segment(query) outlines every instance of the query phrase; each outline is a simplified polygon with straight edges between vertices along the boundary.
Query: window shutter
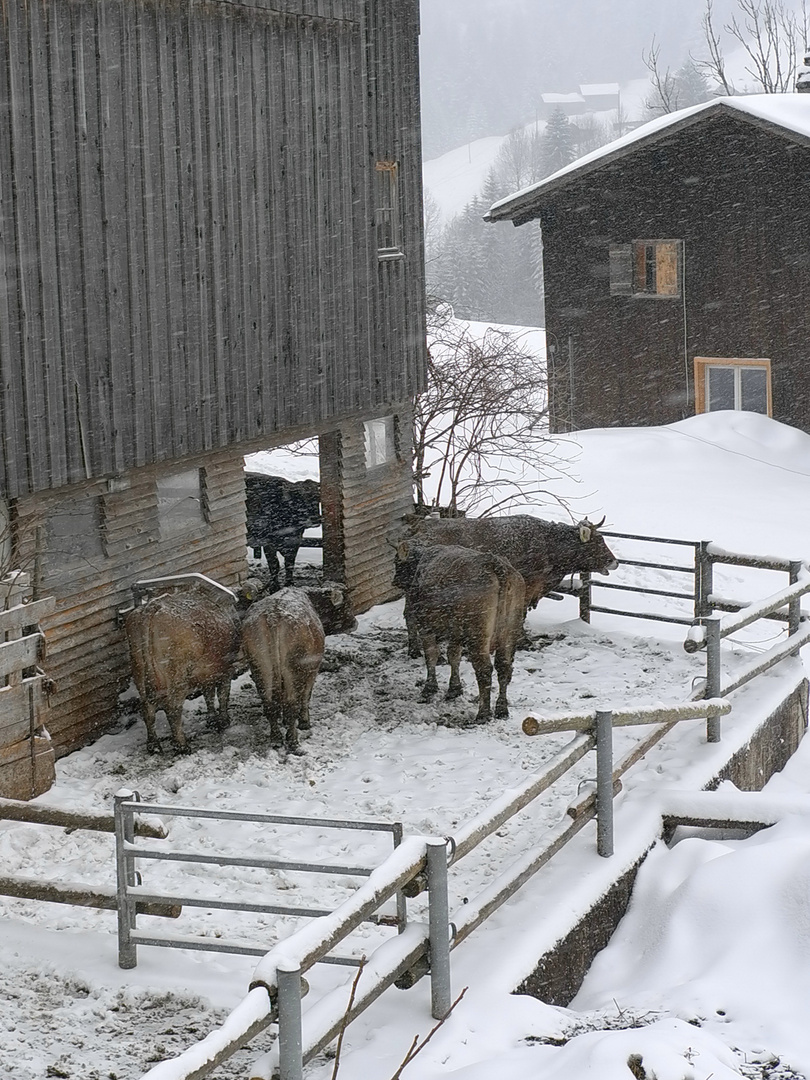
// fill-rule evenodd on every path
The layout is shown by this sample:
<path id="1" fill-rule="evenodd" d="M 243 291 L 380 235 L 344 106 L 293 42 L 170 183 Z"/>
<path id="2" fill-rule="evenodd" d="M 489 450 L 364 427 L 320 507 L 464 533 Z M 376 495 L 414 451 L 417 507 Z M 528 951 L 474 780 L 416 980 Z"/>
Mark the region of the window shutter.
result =
<path id="1" fill-rule="evenodd" d="M 611 244 L 609 250 L 610 272 L 610 295 L 627 296 L 632 295 L 632 244 Z"/>
<path id="2" fill-rule="evenodd" d="M 679 243 L 675 241 L 659 242 L 656 247 L 657 294 L 667 296 L 678 296 L 680 292 L 678 268 L 678 261 Z"/>

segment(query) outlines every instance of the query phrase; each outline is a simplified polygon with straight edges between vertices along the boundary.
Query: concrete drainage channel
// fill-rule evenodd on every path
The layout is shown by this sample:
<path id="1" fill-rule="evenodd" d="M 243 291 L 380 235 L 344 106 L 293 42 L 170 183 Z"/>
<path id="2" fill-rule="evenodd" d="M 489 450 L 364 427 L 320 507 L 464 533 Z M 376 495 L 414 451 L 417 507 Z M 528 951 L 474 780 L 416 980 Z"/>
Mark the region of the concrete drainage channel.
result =
<path id="1" fill-rule="evenodd" d="M 795 751 L 808 727 L 808 685 L 800 662 L 796 660 L 793 680 L 766 700 L 759 694 L 739 691 L 733 699 L 734 724 L 718 744 L 703 743 L 703 761 L 687 762 L 699 739 L 684 747 L 684 777 L 676 787 L 655 791 L 653 782 L 629 789 L 616 814 L 616 849 L 613 857 L 602 861 L 601 868 L 590 858 L 601 879 L 601 887 L 581 883 L 582 864 L 549 868 L 571 878 L 565 885 L 558 880 L 554 888 L 565 891 L 572 917 L 562 934 L 558 925 L 545 939 L 540 931 L 533 940 L 534 968 L 515 988 L 515 992 L 531 995 L 550 1004 L 567 1006 L 576 994 L 596 954 L 606 946 L 626 910 L 638 869 L 655 841 L 666 837 L 677 824 L 714 828 L 740 828 L 754 832 L 779 820 L 787 807 L 758 793 L 772 775 L 781 770 Z M 738 791 L 729 793 L 714 790 L 724 781 L 730 781 Z M 590 843 L 594 855 L 593 837 L 579 836 L 571 844 Z M 632 819 L 634 828 L 623 828 L 623 823 Z"/>

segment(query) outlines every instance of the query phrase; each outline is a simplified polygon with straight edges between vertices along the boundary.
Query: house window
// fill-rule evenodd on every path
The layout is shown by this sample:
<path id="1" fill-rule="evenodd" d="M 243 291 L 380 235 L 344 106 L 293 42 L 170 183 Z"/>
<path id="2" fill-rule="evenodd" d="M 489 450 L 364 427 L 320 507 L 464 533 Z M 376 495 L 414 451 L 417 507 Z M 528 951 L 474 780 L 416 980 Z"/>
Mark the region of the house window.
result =
<path id="1" fill-rule="evenodd" d="M 157 496 L 159 529 L 162 540 L 195 531 L 206 522 L 203 492 L 202 470 L 198 469 L 188 469 L 166 475 L 157 480 Z"/>
<path id="2" fill-rule="evenodd" d="M 772 412 L 770 360 L 764 359 L 732 359 L 695 357 L 695 408 L 697 413 L 724 410 L 745 410 L 770 416 Z"/>
<path id="3" fill-rule="evenodd" d="M 610 295 L 662 298 L 678 298 L 681 294 L 682 260 L 682 240 L 637 240 L 627 244 L 611 245 L 609 252 L 610 260 Z"/>
<path id="4" fill-rule="evenodd" d="M 378 257 L 382 260 L 399 259 L 403 258 L 399 190 L 399 163 L 395 161 L 376 161 L 376 192 L 375 225 L 376 229 Z"/>
<path id="5" fill-rule="evenodd" d="M 388 416 L 382 418 L 366 421 L 364 425 L 365 445 L 365 460 L 367 470 L 373 469 L 395 460 L 397 453 L 397 437 L 395 416 Z"/>

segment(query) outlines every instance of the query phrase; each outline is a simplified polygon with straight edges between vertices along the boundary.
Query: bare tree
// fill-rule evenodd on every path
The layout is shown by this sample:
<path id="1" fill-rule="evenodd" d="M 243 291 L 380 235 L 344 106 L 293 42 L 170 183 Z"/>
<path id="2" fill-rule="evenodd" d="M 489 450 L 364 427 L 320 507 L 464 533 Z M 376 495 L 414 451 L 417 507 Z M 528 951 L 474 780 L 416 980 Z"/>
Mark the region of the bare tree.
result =
<path id="1" fill-rule="evenodd" d="M 674 72 L 668 67 L 662 69 L 660 58 L 660 47 L 653 37 L 648 54 L 642 53 L 642 59 L 650 74 L 652 92 L 645 102 L 645 107 L 648 115 L 653 117 L 670 113 L 689 106 L 708 100 L 710 93 L 705 77 L 696 67 L 694 62 L 690 57 Z"/>
<path id="2" fill-rule="evenodd" d="M 545 364 L 526 346 L 519 333 L 491 326 L 480 336 L 474 335 L 466 325 L 456 320 L 448 304 L 432 303 L 428 318 L 429 350 L 427 389 L 415 400 L 414 431 L 414 478 L 416 507 L 446 509 L 450 514 L 476 509 L 491 513 L 503 506 L 548 492 L 541 486 L 545 478 L 559 474 L 549 452 Z"/>
<path id="3" fill-rule="evenodd" d="M 674 77 L 669 67 L 662 71 L 660 60 L 660 46 L 653 37 L 649 51 L 646 55 L 642 50 L 642 60 L 649 72 L 652 85 L 652 96 L 645 100 L 645 106 L 648 112 L 654 116 L 666 114 L 676 111 L 679 107 L 677 101 L 677 90 Z"/>
<path id="4" fill-rule="evenodd" d="M 782 93 L 792 89 L 798 59 L 806 47 L 808 39 L 808 16 L 806 0 L 802 0 L 799 11 L 788 5 L 787 0 L 736 0 L 737 10 L 723 27 L 726 34 L 743 48 L 747 61 L 745 71 L 753 78 L 755 88 L 764 93 Z M 727 74 L 720 33 L 714 25 L 713 0 L 707 0 L 702 24 L 709 57 L 705 59 L 694 58 L 695 66 L 705 75 L 714 81 L 721 93 L 733 96 L 737 91 Z"/>

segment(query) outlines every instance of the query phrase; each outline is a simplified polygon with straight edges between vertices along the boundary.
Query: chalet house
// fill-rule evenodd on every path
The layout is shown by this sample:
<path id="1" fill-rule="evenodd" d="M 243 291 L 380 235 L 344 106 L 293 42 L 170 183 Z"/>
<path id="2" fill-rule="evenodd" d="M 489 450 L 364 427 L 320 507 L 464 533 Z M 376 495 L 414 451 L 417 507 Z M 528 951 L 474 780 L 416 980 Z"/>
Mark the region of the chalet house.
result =
<path id="1" fill-rule="evenodd" d="M 204 4 L 161 0 L 7 0 L 0 23 L 0 486 L 3 567 L 29 573 L 34 597 L 55 597 L 55 612 L 43 621 L 53 691 L 45 719 L 57 756 L 85 743 L 108 724 L 129 674 L 128 651 L 115 615 L 131 601 L 130 586 L 138 579 L 198 570 L 232 587 L 246 571 L 243 455 L 314 435 L 320 438 L 325 573 L 345 581 L 358 611 L 392 595 L 389 535 L 412 504 L 410 403 L 426 378 L 418 61 L 418 0 L 210 0 Z"/>
<path id="2" fill-rule="evenodd" d="M 752 409 L 810 433 L 810 368 L 806 359 L 810 332 L 810 98 L 799 93 L 718 99 L 658 118 L 573 163 L 548 178 L 493 205 L 487 216 L 489 221 L 541 221 L 552 418 L 557 432 L 601 426 L 667 424 L 706 410 Z"/>

